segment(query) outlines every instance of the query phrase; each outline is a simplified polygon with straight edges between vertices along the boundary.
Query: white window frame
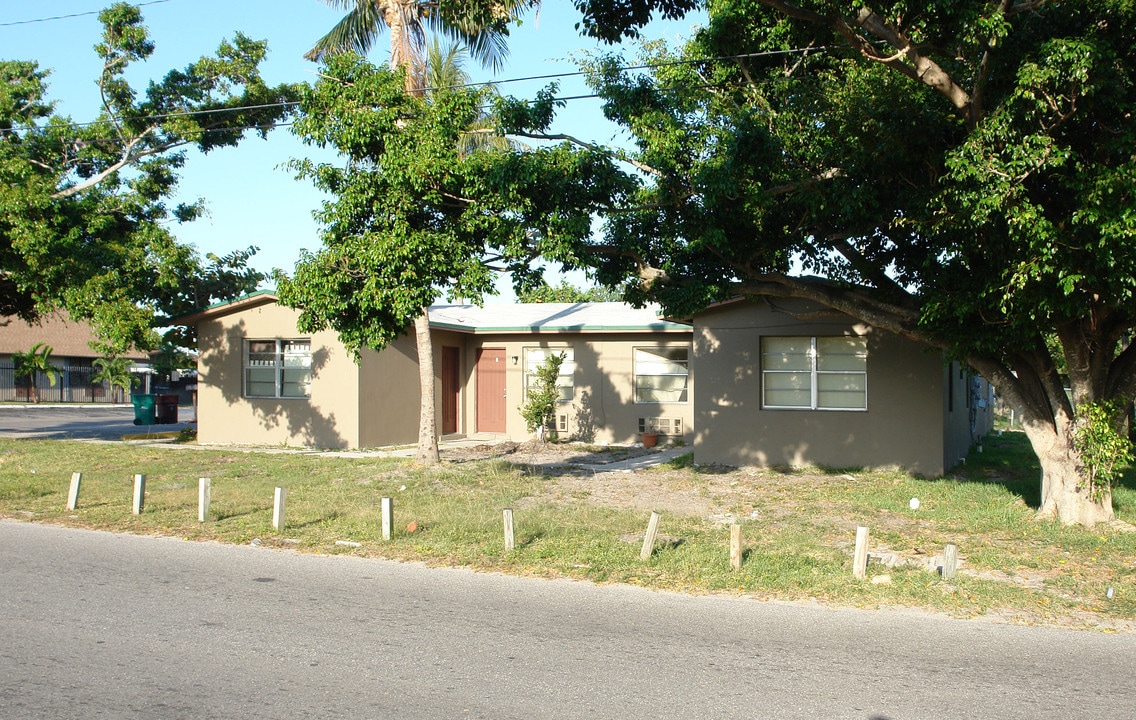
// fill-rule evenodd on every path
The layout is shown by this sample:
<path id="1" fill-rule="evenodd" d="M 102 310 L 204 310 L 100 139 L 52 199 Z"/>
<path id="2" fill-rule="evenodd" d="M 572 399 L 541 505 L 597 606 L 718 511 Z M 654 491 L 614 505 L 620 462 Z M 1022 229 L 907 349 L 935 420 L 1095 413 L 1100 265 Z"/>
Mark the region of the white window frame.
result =
<path id="1" fill-rule="evenodd" d="M 692 346 L 639 346 L 632 349 L 633 368 L 632 379 L 633 400 L 635 404 L 649 404 L 654 405 L 669 404 L 684 405 L 690 402 L 690 360 L 692 353 Z M 685 399 L 679 400 L 664 400 L 640 399 L 640 377 L 681 377 L 686 379 L 682 389 Z M 640 352 L 664 357 L 668 362 L 675 364 L 681 363 L 686 371 L 682 373 L 640 373 Z M 685 352 L 685 360 L 676 360 L 665 356 L 663 353 L 681 351 Z"/>
<path id="2" fill-rule="evenodd" d="M 562 394 L 557 403 L 573 403 L 575 390 L 574 381 L 575 370 L 574 353 L 574 347 L 567 347 L 526 347 L 522 348 L 524 379 L 523 397 L 527 399 L 530 386 L 535 379 L 535 371 L 549 356 L 559 354 L 563 352 L 566 356 L 561 366 L 557 381 L 557 385 Z M 540 353 L 540 359 L 534 362 L 532 357 Z"/>
<path id="3" fill-rule="evenodd" d="M 763 409 L 790 410 L 816 410 L 844 412 L 866 412 L 868 408 L 867 339 L 863 336 L 763 336 L 760 341 L 760 346 L 762 365 L 762 385 L 761 389 L 762 405 Z M 859 353 L 863 358 L 863 370 L 842 369 L 838 370 L 825 370 L 819 369 L 821 354 L 818 349 L 818 339 L 839 338 L 845 340 L 857 340 L 863 346 Z M 863 396 L 862 406 L 827 406 L 820 403 L 819 379 L 826 376 L 858 376 L 862 378 Z M 808 373 L 809 381 L 810 401 L 809 405 L 782 405 L 772 404 L 767 401 L 768 380 L 771 376 L 779 374 L 802 374 Z M 767 367 L 767 357 L 776 354 L 766 350 L 766 340 L 796 339 L 809 341 L 808 355 L 810 367 L 806 370 L 797 368 L 784 370 Z"/>
<path id="4" fill-rule="evenodd" d="M 256 399 L 309 400 L 311 396 L 312 362 L 311 340 L 302 338 L 291 339 L 247 338 L 243 344 L 242 371 L 242 397 Z M 250 372 L 271 370 L 273 374 L 273 386 L 274 390 L 272 394 L 252 394 L 249 390 Z M 262 358 L 255 361 L 251 358 L 253 343 L 273 345 L 272 357 L 268 359 L 269 352 L 267 348 L 257 353 Z M 296 383 L 286 383 L 286 378 L 290 373 L 306 370 L 307 379 Z M 303 394 L 285 394 L 286 385 L 297 384 L 303 389 Z M 268 384 L 261 380 L 260 385 Z"/>

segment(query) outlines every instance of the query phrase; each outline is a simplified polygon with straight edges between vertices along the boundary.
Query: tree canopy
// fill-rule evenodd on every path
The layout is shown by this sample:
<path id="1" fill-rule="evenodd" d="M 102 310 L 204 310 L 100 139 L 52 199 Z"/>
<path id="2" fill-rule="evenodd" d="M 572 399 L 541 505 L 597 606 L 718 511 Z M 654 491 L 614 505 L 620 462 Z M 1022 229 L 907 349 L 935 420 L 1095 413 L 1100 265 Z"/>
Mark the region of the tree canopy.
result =
<path id="1" fill-rule="evenodd" d="M 506 146 L 465 153 L 462 137 L 483 115 L 483 103 L 498 102 L 502 113 L 525 125 L 551 115 L 551 99 L 533 105 L 501 101 L 486 90 L 462 88 L 433 92 L 428 98 L 405 93 L 402 74 L 378 67 L 353 54 L 329 58 L 323 78 L 301 95 L 301 116 L 294 128 L 306 143 L 336 148 L 345 160 L 344 165 L 295 161 L 296 171 L 333 196 L 317 214 L 324 227 L 322 250 L 304 254 L 291 277 L 280 274 L 277 279 L 281 302 L 301 309 L 300 328 L 308 332 L 331 325 L 351 352 L 384 347 L 411 325 L 424 309 L 443 295 L 478 300 L 493 293 L 496 272 L 510 273 L 519 294 L 539 284 L 542 272 L 532 264 L 540 256 L 570 265 L 579 263 L 574 253 L 591 233 L 591 215 L 612 202 L 614 189 L 627 183 L 604 152 L 581 152 L 563 145 L 514 152 Z"/>
<path id="2" fill-rule="evenodd" d="M 102 65 L 95 72 L 103 106 L 94 121 L 80 123 L 57 113 L 48 97 L 49 72 L 30 61 L 0 61 L 0 315 L 15 315 L 30 321 L 54 309 L 65 309 L 72 318 L 91 321 L 111 355 L 131 346 L 148 348 L 156 341 L 151 326 L 166 324 L 169 318 L 254 289 L 262 276 L 246 265 L 254 249 L 201 258 L 190 246 L 179 243 L 170 228 L 171 223 L 191 221 L 204 211 L 204 202 L 168 206 L 189 146 L 204 152 L 236 144 L 251 131 L 262 136 L 291 110 L 286 103 L 296 95 L 293 86 L 268 87 L 257 70 L 266 53 L 267 45 L 239 34 L 184 70 L 173 70 L 141 91 L 127 82 L 128 69 L 149 57 L 154 50 L 137 7 L 120 2 L 99 13 L 105 32 L 95 49 Z"/>
<path id="3" fill-rule="evenodd" d="M 631 132 L 642 183 L 632 204 L 608 218 L 603 238 L 591 245 L 589 258 L 609 285 L 637 276 L 631 299 L 656 301 L 679 315 L 737 295 L 805 298 L 960 358 L 990 379 L 1019 412 L 1043 466 L 1043 511 L 1071 523 L 1112 517 L 1107 488 L 1094 487 L 1072 442 L 1080 408 L 1106 401 L 1130 402 L 1136 387 L 1136 348 L 1122 343 L 1136 320 L 1136 197 L 1136 86 L 1133 82 L 1136 9 L 1128 2 L 1046 2 L 1042 0 L 865 2 L 757 0 L 717 0 L 707 3 L 709 24 L 679 52 L 647 44 L 648 73 L 626 73 L 620 56 L 598 57 L 590 64 L 593 85 L 605 100 L 605 114 Z M 589 31 L 608 40 L 635 33 L 645 17 L 624 7 L 671 13 L 690 8 L 688 2 L 591 0 L 581 3 Z M 1069 397 L 1046 341 L 1051 336 L 1068 369 Z"/>
<path id="4" fill-rule="evenodd" d="M 456 140 L 484 100 L 464 89 L 430 103 L 402 94 L 398 77 L 349 57 L 329 63 L 328 76 L 306 94 L 300 130 L 311 143 L 336 146 L 348 159 L 344 168 L 299 163 L 297 168 L 336 198 L 323 209 L 325 250 L 305 258 L 281 297 L 305 307 L 301 322 L 312 328 L 330 322 L 352 349 L 384 346 L 440 293 L 477 298 L 491 291 L 491 270 L 511 270 L 521 292 L 538 282 L 529 262 L 539 256 L 593 269 L 598 280 L 634 302 L 657 302 L 674 315 L 689 315 L 715 302 L 739 296 L 803 298 L 962 360 L 988 378 L 1018 412 L 1043 467 L 1041 515 L 1089 524 L 1112 517 L 1111 496 L 1074 440 L 1084 426 L 1100 427 L 1100 408 L 1125 408 L 1136 392 L 1136 348 L 1125 343 L 1136 321 L 1136 202 L 1136 85 L 1133 81 L 1136 6 L 1120 0 L 1059 2 L 1041 0 L 857 2 L 830 0 L 577 0 L 583 31 L 609 41 L 635 35 L 653 13 L 672 17 L 705 6 L 709 24 L 681 49 L 645 42 L 636 73 L 620 55 L 594 57 L 585 67 L 607 115 L 633 138 L 629 150 L 606 149 L 548 129 L 559 107 L 553 86 L 529 102 L 496 102 L 497 131 L 534 140 L 537 148 L 462 155 Z M 593 215 L 604 218 L 603 234 L 591 237 Z"/>
<path id="5" fill-rule="evenodd" d="M 585 289 L 577 288 L 566 280 L 562 280 L 559 284 L 554 286 L 543 282 L 539 285 L 522 293 L 518 297 L 518 301 L 522 303 L 572 303 L 595 302 L 616 302 L 622 300 L 622 292 L 618 289 L 594 286 Z"/>

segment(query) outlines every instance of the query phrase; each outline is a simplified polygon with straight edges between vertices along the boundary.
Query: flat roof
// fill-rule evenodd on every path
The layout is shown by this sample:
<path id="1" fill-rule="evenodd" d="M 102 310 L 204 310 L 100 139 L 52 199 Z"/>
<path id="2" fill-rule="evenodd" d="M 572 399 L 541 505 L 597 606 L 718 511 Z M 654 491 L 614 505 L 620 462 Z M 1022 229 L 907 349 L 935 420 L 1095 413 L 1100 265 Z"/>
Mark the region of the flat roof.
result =
<path id="1" fill-rule="evenodd" d="M 583 303 L 512 303 L 481 306 L 469 304 L 438 304 L 429 308 L 430 327 L 473 334 L 598 332 L 603 333 L 632 332 L 690 332 L 690 326 L 660 318 L 658 306 L 639 308 L 620 302 L 587 302 Z M 202 311 L 178 319 L 179 324 L 194 324 L 202 320 L 221 316 L 277 302 L 278 298 L 273 290 L 262 290 L 233 300 L 217 303 Z"/>
<path id="2" fill-rule="evenodd" d="M 431 327 L 475 334 L 496 333 L 635 332 L 690 332 L 690 326 L 661 319 L 657 307 L 636 308 L 621 302 L 602 302 L 598 303 L 521 303 L 489 305 L 482 307 L 471 305 L 434 305 L 429 310 Z"/>

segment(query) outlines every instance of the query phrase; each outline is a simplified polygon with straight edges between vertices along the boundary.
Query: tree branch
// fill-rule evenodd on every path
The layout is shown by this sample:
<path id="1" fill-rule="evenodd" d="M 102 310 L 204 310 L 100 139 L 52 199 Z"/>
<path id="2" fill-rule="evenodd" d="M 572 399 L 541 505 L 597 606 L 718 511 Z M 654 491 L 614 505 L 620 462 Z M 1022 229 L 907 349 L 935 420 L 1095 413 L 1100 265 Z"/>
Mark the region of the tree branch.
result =
<path id="1" fill-rule="evenodd" d="M 126 166 L 131 165 L 145 157 L 159 154 L 189 143 L 185 140 L 167 143 L 133 153 L 133 148 L 140 143 L 147 134 L 159 128 L 152 125 L 127 143 L 118 161 L 95 175 L 75 185 L 63 189 L 51 195 L 53 199 L 66 198 L 77 194 L 96 185 L 110 175 Z"/>
<path id="2" fill-rule="evenodd" d="M 509 134 L 532 139 L 540 139 L 554 141 L 559 140 L 568 142 L 587 149 L 606 153 L 647 173 L 659 177 L 664 177 L 664 172 L 636 160 L 619 151 L 603 146 L 587 142 L 566 134 L 538 134 L 522 132 L 513 132 Z"/>
<path id="3" fill-rule="evenodd" d="M 849 45 L 867 59 L 880 63 L 912 79 L 932 87 L 943 95 L 973 124 L 978 119 L 971 116 L 971 99 L 969 94 L 960 86 L 935 62 L 920 53 L 908 38 L 887 23 L 873 11 L 867 8 L 861 8 L 853 21 L 837 15 L 825 16 L 781 0 L 758 0 L 787 16 L 813 24 L 826 26 L 846 39 Z M 871 35 L 889 44 L 898 52 L 887 56 L 881 55 L 873 44 L 853 27 L 853 23 Z"/>

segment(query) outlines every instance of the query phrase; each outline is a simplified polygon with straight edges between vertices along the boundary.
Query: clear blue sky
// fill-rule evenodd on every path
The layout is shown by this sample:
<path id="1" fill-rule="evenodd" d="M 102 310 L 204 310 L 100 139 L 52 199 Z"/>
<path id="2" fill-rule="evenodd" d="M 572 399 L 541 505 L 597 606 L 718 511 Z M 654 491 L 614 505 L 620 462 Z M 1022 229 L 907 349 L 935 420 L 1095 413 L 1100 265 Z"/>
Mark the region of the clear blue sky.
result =
<path id="1" fill-rule="evenodd" d="M 291 158 L 313 155 L 286 129 L 277 129 L 266 142 L 252 135 L 236 148 L 218 150 L 205 157 L 192 150 L 182 174 L 180 199 L 204 197 L 210 214 L 198 221 L 173 228 L 179 238 L 204 252 L 222 253 L 254 244 L 260 248 L 253 265 L 265 272 L 278 267 L 290 272 L 302 248 L 319 249 L 318 228 L 311 214 L 322 198 L 308 183 L 297 181 L 280 165 Z M 142 0 L 142 10 L 157 50 L 146 64 L 136 67 L 131 76 L 138 88 L 215 50 L 219 42 L 239 31 L 254 39 L 268 39 L 269 55 L 261 70 L 267 83 L 313 82 L 317 66 L 301 57 L 343 14 L 319 0 L 170 0 L 149 4 Z M 111 3 L 101 0 L 51 0 L 39 3 L 8 3 L 0 17 L 0 59 L 34 60 L 51 71 L 50 94 L 60 111 L 78 122 L 92 120 L 98 112 L 97 75 L 100 63 L 92 49 L 102 30 L 94 14 L 28 23 L 24 21 L 98 11 Z M 575 71 L 571 56 L 581 50 L 615 50 L 581 37 L 573 27 L 579 16 L 568 0 L 546 0 L 538 16 L 529 16 L 510 36 L 510 59 L 494 78 L 471 61 L 467 68 L 476 80 L 497 80 Z M 615 127 L 605 121 L 595 100 L 572 101 L 561 111 L 558 129 L 594 142 L 619 143 Z M 692 19 L 648 25 L 644 37 L 676 41 L 691 34 Z M 518 97 L 530 97 L 549 80 L 502 83 L 501 92 Z M 561 96 L 588 94 L 588 89 L 580 77 L 560 79 Z M 371 60 L 379 64 L 387 60 L 385 35 L 372 51 Z M 631 58 L 635 49 L 625 46 L 622 50 Z"/>

